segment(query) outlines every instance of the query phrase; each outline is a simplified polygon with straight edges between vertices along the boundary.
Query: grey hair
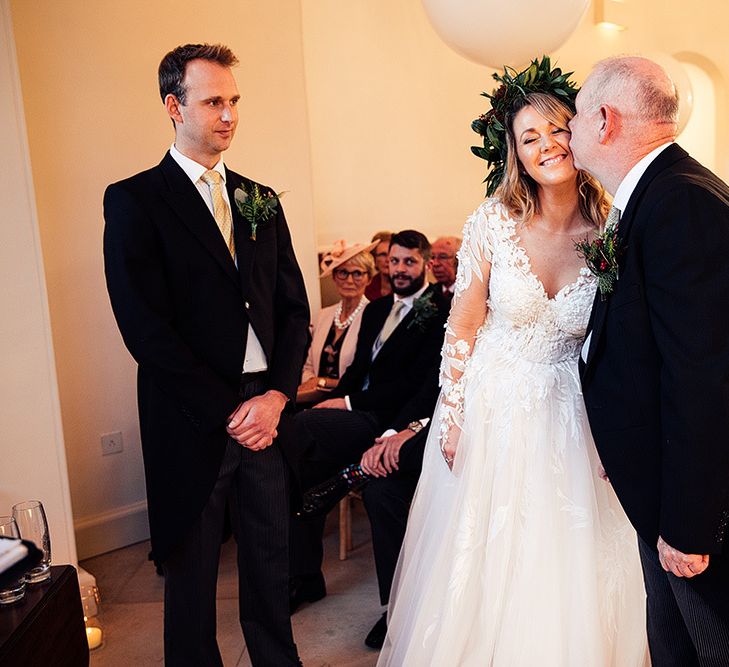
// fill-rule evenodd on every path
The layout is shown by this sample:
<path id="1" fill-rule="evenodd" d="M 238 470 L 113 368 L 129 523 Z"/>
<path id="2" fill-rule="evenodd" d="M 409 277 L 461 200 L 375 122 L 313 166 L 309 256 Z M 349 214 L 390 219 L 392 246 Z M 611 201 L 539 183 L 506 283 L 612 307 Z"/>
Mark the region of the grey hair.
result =
<path id="1" fill-rule="evenodd" d="M 639 120 L 647 123 L 674 124 L 678 122 L 679 108 L 678 90 L 666 72 L 656 63 L 646 58 L 634 56 L 618 56 L 605 59 L 597 63 L 590 75 L 591 83 L 587 106 L 592 110 L 596 109 L 602 104 L 612 104 L 617 108 L 629 112 Z"/>

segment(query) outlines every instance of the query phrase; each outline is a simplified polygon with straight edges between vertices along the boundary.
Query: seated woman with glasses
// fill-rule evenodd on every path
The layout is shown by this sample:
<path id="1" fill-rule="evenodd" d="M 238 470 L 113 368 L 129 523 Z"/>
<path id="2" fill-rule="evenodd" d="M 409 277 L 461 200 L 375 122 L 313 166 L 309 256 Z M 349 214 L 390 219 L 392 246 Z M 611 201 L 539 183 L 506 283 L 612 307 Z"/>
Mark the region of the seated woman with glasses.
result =
<path id="1" fill-rule="evenodd" d="M 321 279 L 331 274 L 341 299 L 338 303 L 321 310 L 312 326 L 312 340 L 302 374 L 302 382 L 297 393 L 297 403 L 310 404 L 325 398 L 325 393 L 336 387 L 340 378 L 354 357 L 362 313 L 369 301 L 364 294 L 375 273 L 375 264 L 371 251 L 378 243 L 345 245 L 343 241 L 338 241 L 332 250 L 324 255 L 321 262 Z"/>

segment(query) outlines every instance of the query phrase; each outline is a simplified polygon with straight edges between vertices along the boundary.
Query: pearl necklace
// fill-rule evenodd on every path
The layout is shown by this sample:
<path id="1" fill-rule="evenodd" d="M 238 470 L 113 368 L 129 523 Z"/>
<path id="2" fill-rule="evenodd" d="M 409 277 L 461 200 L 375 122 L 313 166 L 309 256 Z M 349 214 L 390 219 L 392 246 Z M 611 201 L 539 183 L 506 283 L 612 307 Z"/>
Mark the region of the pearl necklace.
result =
<path id="1" fill-rule="evenodd" d="M 367 302 L 366 298 L 362 296 L 357 306 L 351 314 L 343 321 L 341 321 L 342 309 L 342 301 L 339 302 L 336 309 L 333 322 L 336 328 L 342 330 L 347 329 L 353 322 L 357 316 L 363 309 Z"/>

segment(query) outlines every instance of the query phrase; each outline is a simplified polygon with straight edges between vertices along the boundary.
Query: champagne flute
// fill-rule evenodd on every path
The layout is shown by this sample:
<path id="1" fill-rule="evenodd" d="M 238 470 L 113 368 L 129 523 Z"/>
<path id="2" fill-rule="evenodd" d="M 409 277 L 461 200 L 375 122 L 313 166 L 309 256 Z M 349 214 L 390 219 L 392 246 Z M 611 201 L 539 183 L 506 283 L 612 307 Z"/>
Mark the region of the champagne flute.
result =
<path id="1" fill-rule="evenodd" d="M 22 538 L 33 542 L 44 553 L 41 562 L 26 573 L 26 582 L 32 584 L 45 581 L 50 578 L 51 548 L 48 526 L 44 509 L 42 503 L 36 499 L 13 505 L 13 514 Z"/>
<path id="2" fill-rule="evenodd" d="M 22 574 L 19 578 L 8 583 L 0 589 L 0 605 L 10 604 L 20 600 L 24 597 L 25 591 L 25 580 Z M 0 536 L 19 539 L 20 535 L 15 519 L 11 516 L 0 516 Z"/>

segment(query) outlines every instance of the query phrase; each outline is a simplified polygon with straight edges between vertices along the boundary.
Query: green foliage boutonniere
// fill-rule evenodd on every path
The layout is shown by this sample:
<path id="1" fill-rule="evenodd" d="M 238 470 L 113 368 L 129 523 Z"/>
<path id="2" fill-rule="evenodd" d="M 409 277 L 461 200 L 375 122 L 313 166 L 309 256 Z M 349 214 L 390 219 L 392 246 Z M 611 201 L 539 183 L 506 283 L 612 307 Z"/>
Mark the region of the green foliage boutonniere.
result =
<path id="1" fill-rule="evenodd" d="M 276 214 L 280 198 L 286 193 L 282 192 L 276 194 L 269 192 L 262 194 L 258 185 L 254 184 L 250 193 L 242 186 L 237 188 L 234 192 L 234 197 L 237 208 L 242 217 L 250 224 L 250 239 L 255 241 L 257 237 L 257 229 L 260 224 L 267 221 Z"/>
<path id="2" fill-rule="evenodd" d="M 415 300 L 413 304 L 412 311 L 414 316 L 407 326 L 408 329 L 416 325 L 422 332 L 425 328 L 427 323 L 432 319 L 438 315 L 438 308 L 433 299 L 432 292 L 427 292 Z"/>
<path id="3" fill-rule="evenodd" d="M 619 276 L 618 260 L 623 249 L 617 234 L 618 229 L 617 224 L 609 224 L 601 235 L 600 233 L 591 243 L 586 239 L 574 243 L 578 254 L 584 258 L 588 268 L 596 277 L 602 301 L 612 293 Z"/>

